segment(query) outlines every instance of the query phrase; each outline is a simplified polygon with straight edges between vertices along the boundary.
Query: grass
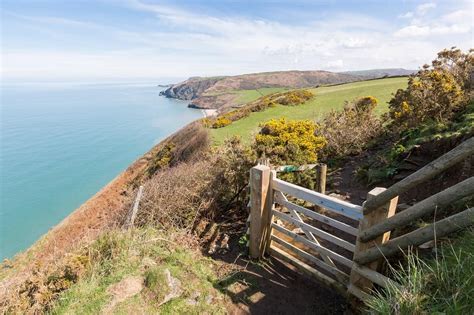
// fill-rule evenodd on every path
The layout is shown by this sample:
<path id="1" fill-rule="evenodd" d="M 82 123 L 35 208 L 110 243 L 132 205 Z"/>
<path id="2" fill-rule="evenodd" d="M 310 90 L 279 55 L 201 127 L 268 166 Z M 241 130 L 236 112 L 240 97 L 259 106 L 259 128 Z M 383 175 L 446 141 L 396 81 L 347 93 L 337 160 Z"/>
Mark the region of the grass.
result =
<path id="1" fill-rule="evenodd" d="M 35 310 L 41 313 L 46 312 L 52 314 L 97 314 L 105 311 L 114 314 L 143 313 L 178 314 L 184 313 L 191 314 L 224 314 L 228 298 L 215 287 L 218 279 L 215 273 L 217 263 L 205 257 L 196 249 L 189 247 L 189 236 L 183 232 L 170 232 L 164 233 L 153 228 L 141 228 L 130 231 L 115 230 L 105 233 L 90 245 L 80 248 L 74 255 L 82 258 L 84 269 L 80 276 L 48 304 L 41 304 L 42 298 L 51 300 L 54 288 L 43 286 L 37 292 Z M 114 299 L 108 289 L 128 276 L 142 277 L 144 286 L 141 292 L 113 306 L 109 303 Z M 158 304 L 167 293 L 167 283 L 163 274 L 165 270 L 169 271 L 172 277 L 177 278 L 181 283 L 182 292 L 180 296 L 162 305 Z M 46 280 L 54 276 L 54 272 L 43 276 Z M 33 308 L 16 309 L 19 314 Z M 31 285 L 36 285 L 31 288 L 36 290 L 38 281 L 33 281 Z M 23 300 L 13 300 L 11 305 L 16 305 Z M 57 262 L 60 267 L 62 262 Z M 15 309 L 10 310 L 15 313 Z"/>
<path id="2" fill-rule="evenodd" d="M 452 243 L 443 246 L 438 250 L 438 256 L 431 260 L 425 261 L 412 254 L 408 255 L 407 264 L 398 270 L 394 271 L 395 280 L 400 283 L 401 287 L 392 286 L 377 293 L 375 297 L 367 302 L 370 313 L 383 314 L 474 314 L 474 241 L 474 231 L 472 230 L 464 233 Z"/>
<path id="3" fill-rule="evenodd" d="M 236 102 L 238 105 L 243 104 L 256 100 L 261 97 L 267 95 L 275 93 L 283 92 L 289 90 L 288 88 L 260 88 L 262 89 L 246 90 L 241 90 L 233 91 L 233 93 L 238 95 Z"/>
<path id="4" fill-rule="evenodd" d="M 273 87 L 275 88 L 265 88 L 246 90 L 233 90 L 205 93 L 205 96 L 214 96 L 232 94 L 236 95 L 235 104 L 240 105 L 248 103 L 258 99 L 263 96 L 271 94 L 286 91 L 290 89 L 288 88 Z"/>
<path id="5" fill-rule="evenodd" d="M 261 112 L 252 113 L 250 116 L 237 121 L 228 126 L 210 131 L 215 143 L 220 145 L 227 138 L 236 135 L 241 137 L 244 143 L 250 143 L 260 124 L 274 118 L 286 117 L 288 119 L 307 119 L 316 120 L 320 119 L 322 115 L 332 110 L 342 109 L 345 101 L 349 101 L 355 98 L 370 95 L 376 97 L 379 101 L 379 108 L 376 110 L 380 113 L 385 112 L 388 108 L 387 104 L 396 90 L 405 87 L 407 83 L 407 78 L 401 78 L 391 78 L 358 82 L 333 86 L 321 87 L 310 90 L 317 95 L 314 99 L 304 104 L 293 107 L 279 105 Z M 246 91 L 247 94 L 242 94 L 250 97 L 251 93 Z"/>
<path id="6" fill-rule="evenodd" d="M 400 134 L 401 138 L 390 146 L 383 149 L 369 161 L 358 169 L 356 174 L 359 180 L 365 182 L 369 185 L 373 185 L 387 180 L 393 177 L 404 163 L 404 158 L 410 155 L 411 150 L 425 143 L 436 141 L 442 141 L 449 142 L 449 139 L 455 139 L 462 136 L 474 133 L 474 101 L 471 101 L 463 111 L 458 113 L 452 122 L 446 123 L 440 123 L 433 121 L 428 121 L 420 124 L 416 127 L 405 131 Z"/>

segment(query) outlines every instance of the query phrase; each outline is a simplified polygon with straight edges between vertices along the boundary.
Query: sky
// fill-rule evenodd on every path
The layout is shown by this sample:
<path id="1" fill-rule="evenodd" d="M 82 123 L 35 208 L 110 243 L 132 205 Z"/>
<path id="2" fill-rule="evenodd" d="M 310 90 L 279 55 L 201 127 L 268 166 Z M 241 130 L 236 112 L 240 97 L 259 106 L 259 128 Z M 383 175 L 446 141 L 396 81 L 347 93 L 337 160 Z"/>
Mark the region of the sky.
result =
<path id="1" fill-rule="evenodd" d="M 121 0 L 1 0 L 1 82 L 20 81 L 115 80 L 181 78 L 192 76 L 232 75 L 265 71 L 288 70 L 317 70 L 340 71 L 382 68 L 397 68 L 416 69 L 435 58 L 437 51 L 454 46 L 467 50 L 473 47 L 473 0 L 443 1 L 381 0 L 349 0 L 239 1 L 217 0 L 195 1 Z"/>

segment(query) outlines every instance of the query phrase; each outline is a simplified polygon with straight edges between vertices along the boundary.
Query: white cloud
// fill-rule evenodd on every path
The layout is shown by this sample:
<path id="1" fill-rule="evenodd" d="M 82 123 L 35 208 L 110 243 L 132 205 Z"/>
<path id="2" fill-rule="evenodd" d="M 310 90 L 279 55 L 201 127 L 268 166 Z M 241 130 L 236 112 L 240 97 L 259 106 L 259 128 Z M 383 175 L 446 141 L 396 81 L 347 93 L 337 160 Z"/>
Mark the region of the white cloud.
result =
<path id="1" fill-rule="evenodd" d="M 431 2 L 429 3 L 425 3 L 418 6 L 417 5 L 416 12 L 417 14 L 422 16 L 426 14 L 426 13 L 432 9 L 436 8 L 436 3 Z"/>
<path id="2" fill-rule="evenodd" d="M 466 17 L 464 13 L 455 11 L 449 12 L 434 22 L 424 18 L 415 24 L 407 25 L 393 32 L 393 25 L 382 19 L 358 14 L 338 13 L 326 18 L 298 25 L 246 17 L 232 16 L 217 17 L 169 6 L 144 3 L 137 0 L 126 2 L 129 8 L 147 13 L 155 19 L 155 28 L 148 28 L 140 31 L 94 24 L 74 20 L 70 23 L 60 18 L 50 17 L 34 17 L 31 22 L 56 24 L 61 23 L 86 28 L 95 27 L 107 36 L 111 43 L 118 41 L 128 44 L 112 51 L 93 50 L 83 53 L 76 49 L 56 51 L 52 49 L 3 49 L 1 75 L 7 78 L 20 79 L 25 77 L 61 79 L 70 77 L 85 79 L 91 78 L 134 77 L 147 77 L 151 78 L 202 75 L 216 75 L 296 69 L 350 70 L 395 67 L 416 68 L 432 59 L 437 51 L 455 45 L 466 50 L 470 46 L 469 37 L 470 24 L 465 23 Z M 431 36 L 458 34 L 457 43 L 447 36 Z"/>
<path id="3" fill-rule="evenodd" d="M 417 7 L 410 24 L 401 28 L 394 32 L 393 36 L 403 38 L 411 37 L 415 38 L 439 36 L 453 36 L 463 34 L 465 34 L 468 41 L 473 28 L 472 3 L 466 3 L 465 6 L 456 10 L 439 15 L 425 16 L 428 11 L 436 8 L 436 3 L 425 3 Z M 470 41 L 472 46 L 472 36 Z"/>
<path id="4" fill-rule="evenodd" d="M 338 59 L 336 60 L 330 61 L 326 63 L 326 68 L 328 69 L 335 70 L 339 70 L 343 69 L 344 65 L 344 63 L 342 59 Z"/>
<path id="5" fill-rule="evenodd" d="M 408 12 L 407 12 L 398 16 L 400 18 L 412 18 L 414 15 L 414 13 L 410 11 Z"/>
<path id="6" fill-rule="evenodd" d="M 471 28 L 468 26 L 454 24 L 452 25 L 439 25 L 421 26 L 413 25 L 405 27 L 395 32 L 394 35 L 396 37 L 420 37 L 424 36 L 445 35 L 466 34 L 470 32 Z"/>

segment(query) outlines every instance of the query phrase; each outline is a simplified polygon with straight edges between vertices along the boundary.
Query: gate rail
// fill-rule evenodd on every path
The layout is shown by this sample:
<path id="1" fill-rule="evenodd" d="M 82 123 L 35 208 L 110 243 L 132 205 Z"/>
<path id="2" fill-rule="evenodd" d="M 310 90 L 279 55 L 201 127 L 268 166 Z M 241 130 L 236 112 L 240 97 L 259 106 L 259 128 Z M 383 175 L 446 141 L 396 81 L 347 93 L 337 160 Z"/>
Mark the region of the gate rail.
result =
<path id="1" fill-rule="evenodd" d="M 343 293 L 364 300 L 369 297 L 374 284 L 384 287 L 399 284 L 377 271 L 384 257 L 389 257 L 412 246 L 417 246 L 474 224 L 474 208 L 470 208 L 390 240 L 391 231 L 435 212 L 438 216 L 453 202 L 474 195 L 474 176 L 421 201 L 400 213 L 395 214 L 399 195 L 432 178 L 458 163 L 474 155 L 474 136 L 455 148 L 389 188 L 376 188 L 370 191 L 363 205 L 357 205 L 286 182 L 276 177 L 277 172 L 266 165 L 257 165 L 250 170 L 250 206 L 249 249 L 251 258 L 260 258 L 266 253 L 280 258 L 292 264 L 300 270 L 337 289 Z M 314 204 L 316 211 L 305 207 L 306 203 Z M 334 215 L 327 215 L 319 209 L 325 209 Z M 339 233 L 333 233 L 333 229 L 341 231 L 343 236 Z M 353 224 L 347 224 L 347 218 L 352 220 Z M 290 227 L 296 227 L 300 233 Z M 327 228 L 323 230 L 321 224 Z"/>

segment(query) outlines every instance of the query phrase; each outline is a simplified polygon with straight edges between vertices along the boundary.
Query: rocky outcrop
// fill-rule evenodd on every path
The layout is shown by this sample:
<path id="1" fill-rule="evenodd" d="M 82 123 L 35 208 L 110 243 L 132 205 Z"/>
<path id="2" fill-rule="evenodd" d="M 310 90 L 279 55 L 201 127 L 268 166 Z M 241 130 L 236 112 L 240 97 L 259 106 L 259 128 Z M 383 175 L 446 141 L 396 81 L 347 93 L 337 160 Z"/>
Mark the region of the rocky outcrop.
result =
<path id="1" fill-rule="evenodd" d="M 170 98 L 174 98 L 182 100 L 192 100 L 200 96 L 218 81 L 223 78 L 191 78 L 187 80 L 177 84 L 171 86 L 165 90 L 160 92 L 159 94 Z"/>

